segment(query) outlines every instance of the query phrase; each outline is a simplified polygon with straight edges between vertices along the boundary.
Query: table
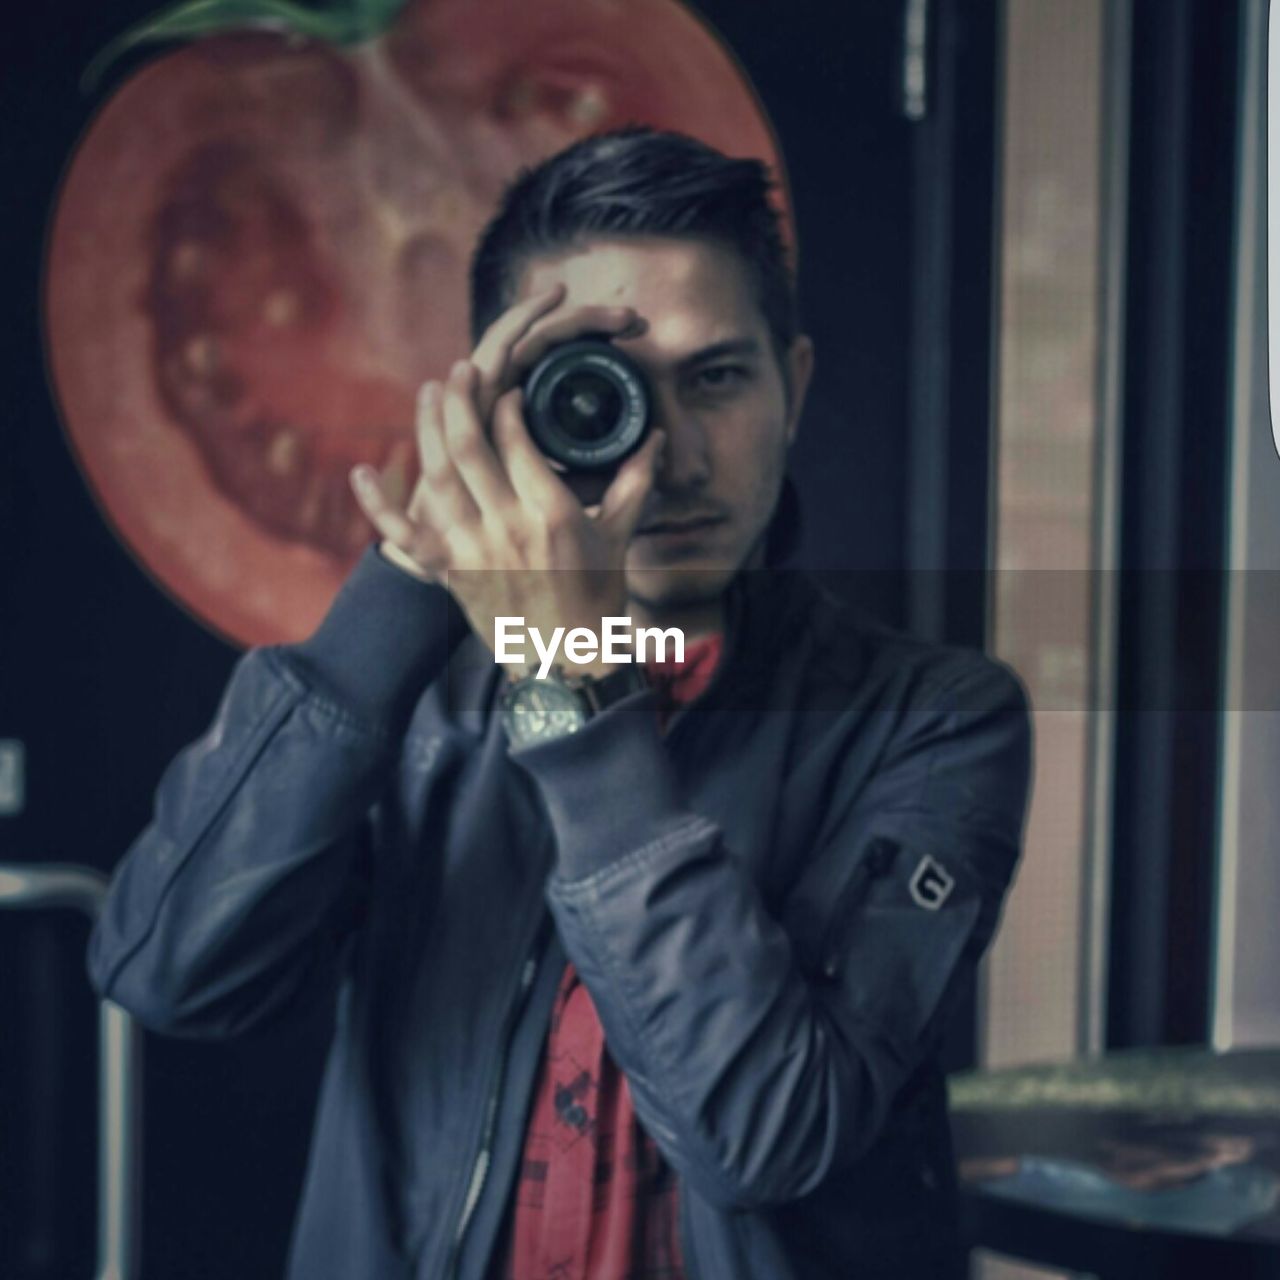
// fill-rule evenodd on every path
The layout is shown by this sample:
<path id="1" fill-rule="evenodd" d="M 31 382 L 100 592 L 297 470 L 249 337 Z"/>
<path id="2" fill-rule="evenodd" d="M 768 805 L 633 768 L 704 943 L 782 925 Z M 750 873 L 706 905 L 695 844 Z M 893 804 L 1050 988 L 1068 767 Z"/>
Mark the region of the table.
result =
<path id="1" fill-rule="evenodd" d="M 960 1074 L 948 1081 L 966 1230 L 970 1243 L 1037 1264 L 1091 1273 L 1103 1280 L 1258 1280 L 1280 1277 L 1280 1047 L 1218 1053 L 1201 1048 L 1118 1051 L 1070 1063 Z"/>

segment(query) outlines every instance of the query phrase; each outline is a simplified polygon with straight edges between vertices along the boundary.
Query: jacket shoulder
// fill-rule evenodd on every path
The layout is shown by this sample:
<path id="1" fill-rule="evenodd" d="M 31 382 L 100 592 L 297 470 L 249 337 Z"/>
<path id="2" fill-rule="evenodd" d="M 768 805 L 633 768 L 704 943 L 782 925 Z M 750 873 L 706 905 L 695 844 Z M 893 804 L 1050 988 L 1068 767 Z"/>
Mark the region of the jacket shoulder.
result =
<path id="1" fill-rule="evenodd" d="M 973 713 L 1008 705 L 1027 715 L 1031 706 L 1026 687 L 1016 670 L 1006 661 L 976 647 L 927 639 L 891 625 L 864 609 L 844 599 L 808 573 L 791 588 L 797 614 L 804 617 L 806 665 L 810 679 L 832 692 L 890 697 L 901 707 L 931 708 L 949 714 Z"/>

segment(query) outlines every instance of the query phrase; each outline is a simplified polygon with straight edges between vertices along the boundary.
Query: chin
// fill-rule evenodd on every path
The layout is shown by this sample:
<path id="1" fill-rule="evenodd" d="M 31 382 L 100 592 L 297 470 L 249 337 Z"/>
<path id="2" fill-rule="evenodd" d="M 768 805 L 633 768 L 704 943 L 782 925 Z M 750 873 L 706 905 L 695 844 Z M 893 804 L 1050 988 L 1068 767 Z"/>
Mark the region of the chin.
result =
<path id="1" fill-rule="evenodd" d="M 657 613 L 693 608 L 714 602 L 724 593 L 735 573 L 736 569 L 708 561 L 702 563 L 692 562 L 676 565 L 629 566 L 627 572 L 627 588 L 629 597 L 649 610 Z"/>

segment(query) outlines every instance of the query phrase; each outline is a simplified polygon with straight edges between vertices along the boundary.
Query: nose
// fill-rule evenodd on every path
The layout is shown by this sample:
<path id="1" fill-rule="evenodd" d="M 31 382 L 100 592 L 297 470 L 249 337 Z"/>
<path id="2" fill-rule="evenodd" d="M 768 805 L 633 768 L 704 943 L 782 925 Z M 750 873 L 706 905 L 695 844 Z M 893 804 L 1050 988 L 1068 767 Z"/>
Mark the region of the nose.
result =
<path id="1" fill-rule="evenodd" d="M 655 392 L 651 416 L 651 427 L 664 431 L 666 438 L 655 479 L 655 486 L 662 490 L 675 492 L 698 489 L 709 481 L 711 473 L 707 434 L 697 414 L 690 412 L 666 389 Z"/>

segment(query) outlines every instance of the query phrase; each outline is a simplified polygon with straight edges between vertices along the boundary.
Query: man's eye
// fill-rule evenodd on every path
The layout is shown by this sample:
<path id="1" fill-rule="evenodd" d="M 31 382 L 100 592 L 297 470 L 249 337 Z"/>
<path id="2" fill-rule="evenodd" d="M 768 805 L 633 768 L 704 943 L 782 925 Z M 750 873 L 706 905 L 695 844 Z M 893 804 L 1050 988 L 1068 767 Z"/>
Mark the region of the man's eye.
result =
<path id="1" fill-rule="evenodd" d="M 713 390 L 717 391 L 735 387 L 748 377 L 748 372 L 742 365 L 711 365 L 697 371 L 694 378 L 695 384 L 701 389 Z"/>

